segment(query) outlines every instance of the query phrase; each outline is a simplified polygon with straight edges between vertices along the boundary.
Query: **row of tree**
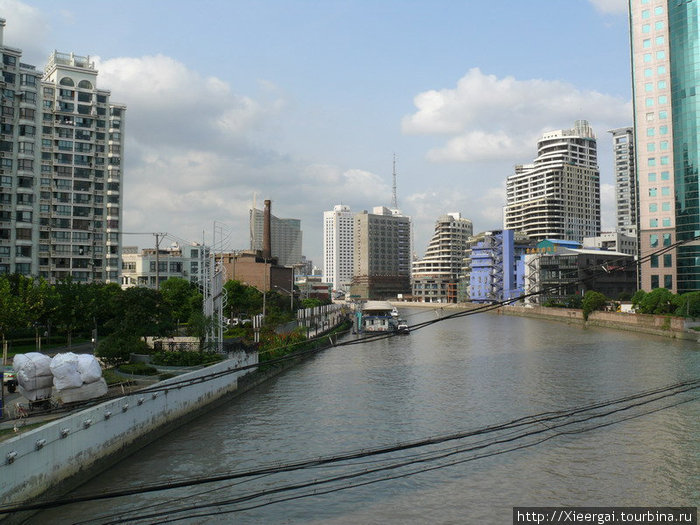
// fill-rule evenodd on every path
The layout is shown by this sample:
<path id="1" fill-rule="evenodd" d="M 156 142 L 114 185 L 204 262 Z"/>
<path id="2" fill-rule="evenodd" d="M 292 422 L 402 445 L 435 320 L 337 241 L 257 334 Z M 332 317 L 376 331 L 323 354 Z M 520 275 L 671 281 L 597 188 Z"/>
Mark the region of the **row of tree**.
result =
<path id="1" fill-rule="evenodd" d="M 700 317 L 700 292 L 690 292 L 682 294 L 675 294 L 664 288 L 659 288 L 649 292 L 640 290 L 630 297 L 628 297 L 631 301 L 636 312 L 644 314 L 671 315 L 681 317 L 696 318 Z M 583 309 L 584 319 L 593 311 L 604 309 L 613 303 L 620 302 L 611 300 L 601 293 L 594 291 L 587 291 L 583 296 L 577 295 L 570 296 L 560 301 L 549 300 L 542 304 L 546 306 Z"/>
<path id="2" fill-rule="evenodd" d="M 181 278 L 171 278 L 162 283 L 159 290 L 137 287 L 121 289 L 120 285 L 99 283 L 82 284 L 67 279 L 51 285 L 42 279 L 13 274 L 0 276 L 0 339 L 33 338 L 36 331 L 41 335 L 63 335 L 68 345 L 74 336 L 89 337 L 96 331 L 102 338 L 111 334 L 123 334 L 140 338 L 147 336 L 167 336 L 175 334 L 179 326 L 186 326 L 188 334 L 202 337 L 210 323 L 202 313 L 202 296 L 196 284 Z M 294 319 L 295 313 L 290 307 L 289 298 L 272 291 L 264 295 L 253 287 L 231 280 L 225 284 L 228 301 L 226 316 L 249 318 L 261 312 L 264 305 L 269 323 L 274 324 Z M 301 307 L 314 306 L 315 304 L 300 304 Z"/>

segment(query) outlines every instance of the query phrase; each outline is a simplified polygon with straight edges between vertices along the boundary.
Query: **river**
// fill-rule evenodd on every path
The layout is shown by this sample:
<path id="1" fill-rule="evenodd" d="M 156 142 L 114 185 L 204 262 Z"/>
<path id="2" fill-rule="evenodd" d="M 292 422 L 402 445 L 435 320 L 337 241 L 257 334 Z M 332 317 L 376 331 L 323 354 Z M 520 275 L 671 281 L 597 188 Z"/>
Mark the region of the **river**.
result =
<path id="1" fill-rule="evenodd" d="M 120 515 L 126 523 L 162 523 L 183 515 L 174 512 L 181 505 L 201 506 L 217 501 L 218 507 L 191 508 L 179 523 L 460 523 L 510 524 L 513 506 L 698 505 L 700 410 L 697 390 L 683 393 L 660 392 L 655 402 L 639 396 L 638 406 L 614 405 L 607 416 L 608 402 L 700 377 L 699 343 L 518 317 L 482 314 L 445 321 L 389 339 L 329 349 L 158 440 L 81 487 L 73 494 L 85 494 L 194 476 L 206 476 L 347 453 L 449 434 L 479 432 L 461 439 L 283 473 L 260 476 L 56 508 L 33 517 L 35 523 L 109 523 Z M 592 406 L 582 413 L 586 420 L 542 419 L 544 413 Z M 411 325 L 439 316 L 437 311 L 409 308 L 400 311 Z M 497 431 L 487 428 L 539 413 L 540 419 Z M 343 479 L 286 491 L 288 485 L 318 483 L 334 476 Z M 223 502 L 244 496 L 245 500 L 228 506 Z M 261 491 L 274 491 L 262 497 L 253 497 Z"/>

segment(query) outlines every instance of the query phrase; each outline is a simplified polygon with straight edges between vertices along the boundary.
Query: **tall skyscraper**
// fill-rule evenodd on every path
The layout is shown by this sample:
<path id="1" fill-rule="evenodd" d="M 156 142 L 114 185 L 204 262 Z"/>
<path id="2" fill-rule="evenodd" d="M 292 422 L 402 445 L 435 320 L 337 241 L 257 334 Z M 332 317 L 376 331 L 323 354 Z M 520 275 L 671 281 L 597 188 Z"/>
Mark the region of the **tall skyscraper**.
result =
<path id="1" fill-rule="evenodd" d="M 109 102 L 110 91 L 97 88 L 97 71 L 89 57 L 53 52 L 43 74 L 33 66 L 21 62 L 21 50 L 3 45 L 4 20 L 0 19 L 0 49 L 2 53 L 2 99 L 0 151 L 0 272 L 44 277 L 51 282 L 69 277 L 78 282 L 100 281 L 119 282 L 121 248 L 122 166 L 125 106 Z"/>
<path id="2" fill-rule="evenodd" d="M 700 27 L 697 0 L 629 0 L 630 14 L 633 96 L 636 143 L 636 165 L 639 193 L 639 252 L 642 259 L 640 275 L 641 287 L 645 290 L 663 287 L 679 293 L 700 290 L 700 215 L 698 165 L 700 158 L 698 139 L 700 80 Z M 670 246 L 679 241 L 691 241 L 647 261 L 643 258 L 666 246 Z"/>
<path id="3" fill-rule="evenodd" d="M 617 217 L 617 232 L 637 238 L 637 196 L 636 177 L 634 159 L 634 134 L 632 126 L 614 129 L 609 131 L 612 135 L 614 159 L 614 169 L 616 185 L 615 189 Z"/>
<path id="4" fill-rule="evenodd" d="M 303 233 L 301 229 L 301 219 L 281 218 L 271 215 L 271 223 L 270 227 L 272 256 L 276 257 L 280 266 L 290 266 L 302 263 L 302 243 Z M 263 246 L 264 214 L 262 210 L 256 209 L 251 209 L 250 215 L 252 239 L 251 240 L 251 250 L 262 250 Z"/>
<path id="5" fill-rule="evenodd" d="M 354 215 L 351 211 L 349 206 L 343 205 L 335 205 L 332 211 L 324 211 L 323 220 L 323 271 L 322 278 L 323 282 L 332 283 L 333 290 L 347 292 L 349 290 L 352 277 L 354 257 L 354 239 L 353 235 L 354 225 Z"/>
<path id="6" fill-rule="evenodd" d="M 458 278 L 461 271 L 468 246 L 468 242 L 473 233 L 472 222 L 455 212 L 440 216 L 436 221 L 434 234 L 429 243 L 423 259 L 413 262 L 412 279 L 413 296 L 425 302 L 456 302 Z"/>
<path id="7" fill-rule="evenodd" d="M 576 121 L 573 129 L 552 131 L 544 134 L 537 144 L 539 154 L 532 164 L 515 166 L 515 174 L 507 178 L 507 204 L 504 211 L 504 228 L 527 234 L 532 239 L 562 238 L 581 242 L 586 236 L 597 236 L 600 232 L 600 187 L 595 134 L 586 120 Z"/>
<path id="8" fill-rule="evenodd" d="M 410 278 L 411 274 L 411 222 L 409 217 L 401 215 L 399 211 L 381 206 L 373 208 L 373 213 L 362 212 L 355 215 L 354 226 L 355 257 L 351 289 L 351 295 L 356 295 L 364 299 L 383 299 L 396 298 L 398 294 L 408 294 L 411 290 Z"/>

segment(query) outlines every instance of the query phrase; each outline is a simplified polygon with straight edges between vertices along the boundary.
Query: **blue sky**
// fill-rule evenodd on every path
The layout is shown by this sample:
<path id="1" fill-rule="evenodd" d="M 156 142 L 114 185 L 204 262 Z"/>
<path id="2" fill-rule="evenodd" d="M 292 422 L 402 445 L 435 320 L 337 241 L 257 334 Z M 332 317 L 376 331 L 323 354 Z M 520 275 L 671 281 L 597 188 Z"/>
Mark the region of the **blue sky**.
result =
<path id="1" fill-rule="evenodd" d="M 599 139 L 604 229 L 615 226 L 611 146 L 607 130 L 632 124 L 626 0 L 538 0 L 522 1 L 395 0 L 159 1 L 123 0 L 119 2 L 0 0 L 0 17 L 6 18 L 5 44 L 24 49 L 23 61 L 43 67 L 52 49 L 95 57 L 100 72 L 98 86 L 112 90 L 112 101 L 127 103 L 123 230 L 131 232 L 165 232 L 193 241 L 210 240 L 214 221 L 227 232 L 226 249 L 248 248 L 248 212 L 253 196 L 272 199 L 274 215 L 302 219 L 305 254 L 321 266 L 322 212 L 341 202 L 357 211 L 391 203 L 392 159 L 397 156 L 399 208 L 414 219 L 414 252 L 422 256 L 438 215 L 455 211 L 474 221 L 475 232 L 502 227 L 505 180 L 515 165 L 533 161 L 537 139 L 546 130 L 568 128 L 578 119 L 589 119 Z M 130 236 L 124 244 L 153 245 L 149 236 Z"/>

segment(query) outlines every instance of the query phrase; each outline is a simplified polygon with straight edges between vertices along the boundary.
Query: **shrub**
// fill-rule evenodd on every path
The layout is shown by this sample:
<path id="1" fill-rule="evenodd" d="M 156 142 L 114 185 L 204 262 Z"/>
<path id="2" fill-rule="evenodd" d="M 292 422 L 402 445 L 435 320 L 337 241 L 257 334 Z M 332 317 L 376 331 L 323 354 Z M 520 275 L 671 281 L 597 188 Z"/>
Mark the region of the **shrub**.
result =
<path id="1" fill-rule="evenodd" d="M 114 333 L 102 339 L 98 344 L 95 353 L 109 365 L 115 366 L 128 361 L 131 353 L 144 353 L 147 348 L 145 342 L 135 335 L 131 335 L 120 333 Z"/>

